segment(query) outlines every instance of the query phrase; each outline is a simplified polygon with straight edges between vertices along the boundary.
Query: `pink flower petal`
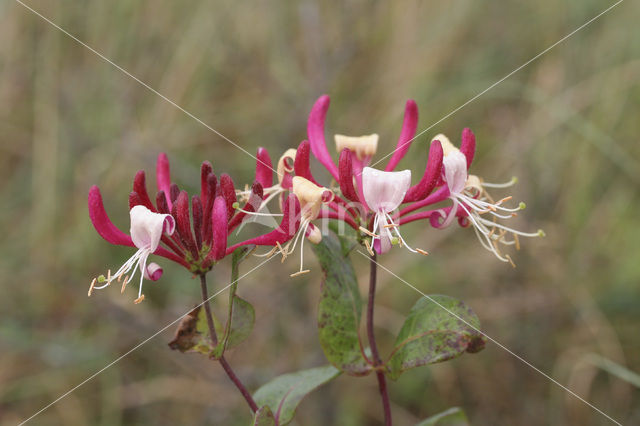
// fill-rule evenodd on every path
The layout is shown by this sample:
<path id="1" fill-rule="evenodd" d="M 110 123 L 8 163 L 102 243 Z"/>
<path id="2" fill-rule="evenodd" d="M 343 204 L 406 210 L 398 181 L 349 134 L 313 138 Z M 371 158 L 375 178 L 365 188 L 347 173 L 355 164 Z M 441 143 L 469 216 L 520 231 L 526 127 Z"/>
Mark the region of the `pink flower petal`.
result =
<path id="1" fill-rule="evenodd" d="M 406 103 L 403 124 L 401 133 L 397 143 L 397 147 L 384 171 L 390 171 L 394 170 L 398 163 L 406 154 L 416 133 L 418 120 L 418 108 L 414 100 L 408 100 Z"/>
<path id="2" fill-rule="evenodd" d="M 312 109 L 309 116 L 307 130 L 312 152 L 319 162 L 324 165 L 334 178 L 338 181 L 338 171 L 328 151 L 326 144 L 324 132 L 324 126 L 327 112 L 330 102 L 329 96 L 323 95 L 317 100 Z"/>
<path id="3" fill-rule="evenodd" d="M 130 231 L 131 239 L 137 248 L 148 248 L 153 252 L 158 248 L 162 234 L 166 233 L 170 235 L 175 231 L 175 221 L 171 215 L 155 213 L 141 205 L 136 205 L 130 211 L 130 218 L 131 222 Z"/>
<path id="4" fill-rule="evenodd" d="M 364 167 L 362 174 L 362 179 L 364 198 L 369 207 L 377 213 L 381 211 L 386 213 L 394 211 L 401 203 L 404 198 L 406 193 L 410 186 L 411 180 L 411 171 L 407 170 L 396 172 L 387 172 L 374 169 L 369 167 Z"/>
<path id="5" fill-rule="evenodd" d="M 453 193 L 461 193 L 464 189 L 468 177 L 466 156 L 460 151 L 453 151 L 443 158 L 443 165 L 445 181 L 449 189 Z"/>

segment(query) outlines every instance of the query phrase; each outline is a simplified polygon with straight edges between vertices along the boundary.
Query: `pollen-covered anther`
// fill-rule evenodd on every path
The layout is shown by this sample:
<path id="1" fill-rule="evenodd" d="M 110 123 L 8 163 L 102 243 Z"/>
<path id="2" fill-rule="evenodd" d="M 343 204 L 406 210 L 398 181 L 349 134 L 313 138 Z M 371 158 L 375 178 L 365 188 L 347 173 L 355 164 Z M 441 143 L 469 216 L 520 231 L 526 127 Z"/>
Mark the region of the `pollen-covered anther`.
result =
<path id="1" fill-rule="evenodd" d="M 121 292 L 121 294 L 123 294 L 126 287 L 129 281 L 129 277 L 130 276 L 126 275 L 122 283 Z"/>
<path id="2" fill-rule="evenodd" d="M 378 140 L 379 138 L 378 134 L 374 134 L 361 136 L 348 136 L 337 134 L 334 137 L 337 151 L 341 153 L 344 148 L 346 148 L 353 152 L 360 161 L 370 159 L 377 151 Z"/>
<path id="3" fill-rule="evenodd" d="M 134 304 L 138 304 L 142 302 L 145 298 L 144 294 L 141 294 L 138 298 L 134 300 Z"/>
<path id="4" fill-rule="evenodd" d="M 376 234 L 361 226 L 359 228 L 361 232 L 365 233 L 365 234 L 374 238 L 379 238 L 381 237 L 377 234 Z"/>
<path id="5" fill-rule="evenodd" d="M 371 245 L 368 240 L 364 240 L 365 246 L 370 255 L 373 256 L 375 255 L 374 251 L 372 249 Z"/>
<path id="6" fill-rule="evenodd" d="M 300 275 L 306 274 L 307 273 L 311 271 L 307 269 L 308 270 L 302 270 L 295 273 L 290 274 L 290 277 L 296 277 Z"/>
<path id="7" fill-rule="evenodd" d="M 98 279 L 94 278 L 91 283 L 88 292 L 88 297 L 90 297 L 91 296 L 97 280 Z"/>
<path id="8" fill-rule="evenodd" d="M 428 256 L 429 254 L 428 252 L 422 249 L 418 248 L 414 249 L 419 253 L 423 255 Z"/>

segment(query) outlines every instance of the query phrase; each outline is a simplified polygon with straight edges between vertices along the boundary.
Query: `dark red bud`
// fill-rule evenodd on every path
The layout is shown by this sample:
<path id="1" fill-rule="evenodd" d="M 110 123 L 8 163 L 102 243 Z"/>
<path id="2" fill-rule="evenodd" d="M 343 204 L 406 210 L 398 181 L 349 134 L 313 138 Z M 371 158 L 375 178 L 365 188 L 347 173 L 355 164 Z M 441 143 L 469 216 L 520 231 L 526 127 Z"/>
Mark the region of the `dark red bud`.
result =
<path id="1" fill-rule="evenodd" d="M 235 212 L 234 204 L 237 202 L 237 199 L 235 191 L 235 187 L 232 178 L 227 174 L 222 174 L 220 178 L 220 186 L 221 194 L 224 198 L 226 202 L 227 206 L 227 217 L 231 218 Z"/>
<path id="2" fill-rule="evenodd" d="M 180 193 L 180 191 L 178 185 L 174 183 L 173 182 L 170 186 L 170 199 L 172 204 L 175 203 Z"/>
<path id="3" fill-rule="evenodd" d="M 132 191 L 129 195 L 129 208 L 130 210 L 134 207 L 138 205 L 144 205 L 138 193 L 134 191 Z"/>
<path id="4" fill-rule="evenodd" d="M 191 200 L 192 206 L 193 228 L 195 236 L 197 247 L 200 251 L 202 247 L 202 233 L 203 209 L 201 200 L 199 195 L 194 195 Z"/>
<path id="5" fill-rule="evenodd" d="M 140 203 L 152 211 L 156 213 L 156 209 L 150 199 L 146 187 L 146 180 L 145 173 L 142 169 L 135 174 L 133 185 L 133 190 L 137 193 L 140 199 Z"/>
<path id="6" fill-rule="evenodd" d="M 259 147 L 257 153 L 256 170 L 255 175 L 256 173 L 255 179 L 261 183 L 265 187 L 269 187 L 273 185 L 273 168 L 271 159 L 268 152 L 265 148 Z"/>
<path id="7" fill-rule="evenodd" d="M 197 259 L 198 255 L 195 242 L 191 228 L 191 225 L 189 211 L 189 197 L 186 191 L 181 191 L 173 205 L 172 214 L 176 220 L 178 234 L 182 243 L 189 251 L 193 255 L 194 259 Z"/>
<path id="8" fill-rule="evenodd" d="M 161 190 L 157 193 L 156 198 L 156 202 L 157 208 L 159 213 L 166 214 L 170 214 L 169 208 L 167 203 L 167 199 L 163 190 Z"/>
<path id="9" fill-rule="evenodd" d="M 207 204 L 208 191 L 208 187 L 207 183 L 208 177 L 212 172 L 212 165 L 208 161 L 204 161 L 201 166 L 201 193 L 200 197 L 203 205 Z"/>
<path id="10" fill-rule="evenodd" d="M 476 142 L 474 133 L 468 128 L 464 128 L 462 132 L 460 151 L 465 155 L 467 163 L 467 169 L 469 169 L 471 165 L 474 158 L 476 147 Z"/>
<path id="11" fill-rule="evenodd" d="M 353 183 L 352 154 L 348 148 L 344 148 L 340 154 L 338 171 L 339 173 L 339 180 L 340 188 L 344 196 L 348 199 L 355 202 L 359 202 L 359 199 Z"/>

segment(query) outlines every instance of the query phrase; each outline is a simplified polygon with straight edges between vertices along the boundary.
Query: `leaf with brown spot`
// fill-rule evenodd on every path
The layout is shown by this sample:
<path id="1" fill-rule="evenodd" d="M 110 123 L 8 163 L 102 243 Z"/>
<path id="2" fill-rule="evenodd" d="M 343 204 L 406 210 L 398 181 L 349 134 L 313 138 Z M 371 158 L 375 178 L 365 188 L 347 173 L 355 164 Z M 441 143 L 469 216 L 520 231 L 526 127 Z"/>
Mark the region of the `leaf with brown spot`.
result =
<path id="1" fill-rule="evenodd" d="M 459 356 L 465 352 L 475 353 L 483 349 L 486 341 L 483 335 L 479 332 L 480 326 L 479 320 L 473 311 L 462 302 L 450 297 L 441 295 L 433 295 L 428 298 L 424 297 L 418 300 L 409 313 L 397 337 L 394 349 L 387 364 L 391 378 L 396 379 L 400 374 L 409 369 L 420 366 L 445 361 Z"/>

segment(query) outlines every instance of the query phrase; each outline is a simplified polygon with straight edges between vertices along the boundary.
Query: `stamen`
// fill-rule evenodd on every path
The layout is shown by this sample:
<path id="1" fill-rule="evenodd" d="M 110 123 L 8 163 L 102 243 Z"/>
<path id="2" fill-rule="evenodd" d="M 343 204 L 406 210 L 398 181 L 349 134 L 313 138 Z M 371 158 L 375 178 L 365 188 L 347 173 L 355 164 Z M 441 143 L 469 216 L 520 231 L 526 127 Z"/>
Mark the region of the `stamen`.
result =
<path id="1" fill-rule="evenodd" d="M 374 256 L 375 254 L 372 249 L 370 244 L 368 240 L 365 239 L 364 242 L 367 250 L 371 256 Z"/>
<path id="2" fill-rule="evenodd" d="M 97 280 L 98 279 L 94 278 L 91 283 L 88 292 L 88 297 L 90 297 L 94 288 L 95 284 Z"/>
<path id="3" fill-rule="evenodd" d="M 518 182 L 518 181 L 517 177 L 513 176 L 511 180 L 505 183 L 498 183 L 500 184 L 492 183 L 488 183 L 482 182 L 482 186 L 484 187 L 491 188 L 506 188 L 512 186 Z"/>
<path id="4" fill-rule="evenodd" d="M 513 268 L 516 268 L 516 266 L 511 257 L 507 254 L 504 256 L 506 257 Z"/>
<path id="5" fill-rule="evenodd" d="M 276 241 L 276 244 L 277 248 L 282 256 L 281 264 L 282 263 L 284 263 L 284 261 L 286 258 L 288 254 L 286 250 L 283 249 L 279 242 Z M 288 248 L 288 245 L 287 246 Z"/>
<path id="6" fill-rule="evenodd" d="M 380 238 L 380 236 L 376 234 L 361 226 L 359 227 L 360 231 L 361 231 L 367 235 L 372 237 L 375 238 Z"/>
<path id="7" fill-rule="evenodd" d="M 275 245 L 274 247 L 266 253 L 262 254 L 253 254 L 253 256 L 258 257 L 271 257 L 278 249 Z M 254 250 L 251 251 L 255 251 L 255 248 Z"/>

